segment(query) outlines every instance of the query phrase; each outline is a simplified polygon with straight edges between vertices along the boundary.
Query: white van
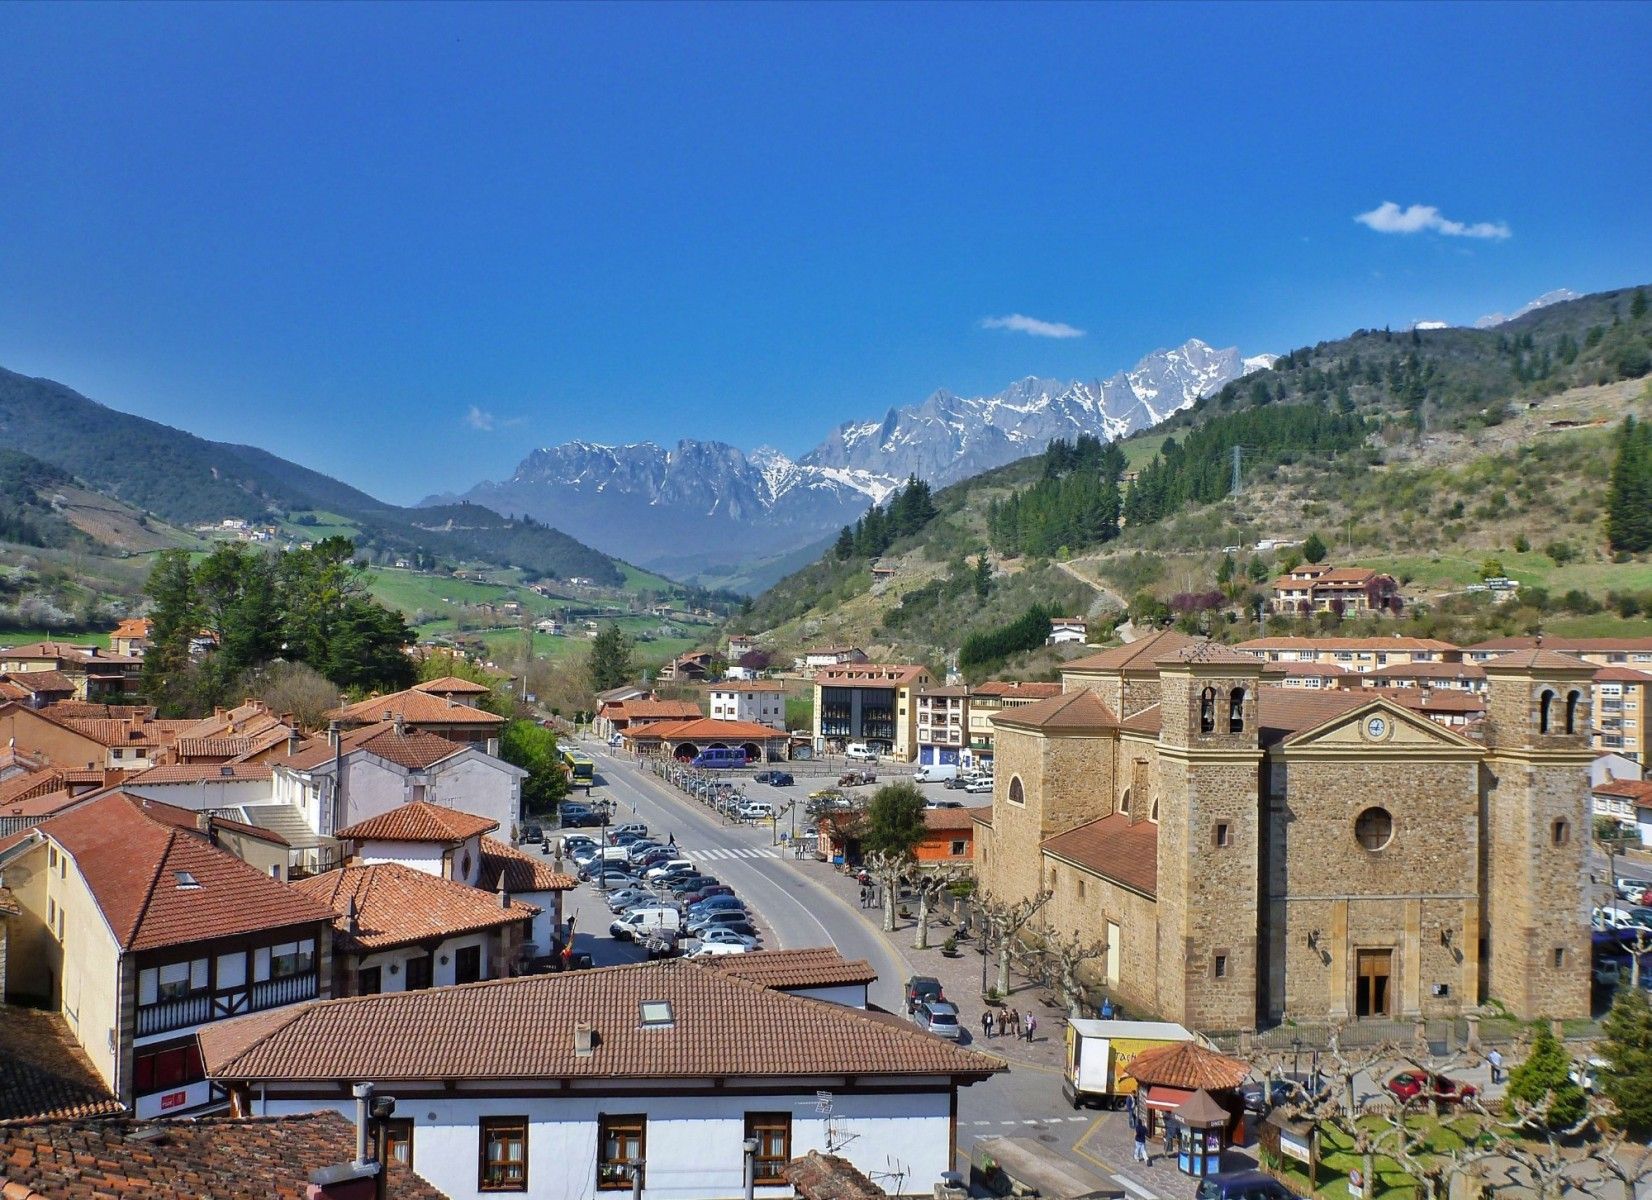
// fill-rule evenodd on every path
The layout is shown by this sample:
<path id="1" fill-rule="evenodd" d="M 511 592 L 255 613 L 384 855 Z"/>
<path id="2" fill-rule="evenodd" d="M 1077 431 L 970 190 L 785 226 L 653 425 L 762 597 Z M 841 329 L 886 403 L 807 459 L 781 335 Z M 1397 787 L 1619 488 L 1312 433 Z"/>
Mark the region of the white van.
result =
<path id="1" fill-rule="evenodd" d="M 656 907 L 632 909 L 610 925 L 610 935 L 623 940 L 640 940 L 657 931 L 664 930 L 676 933 L 680 927 L 681 914 L 674 907 Z"/>
<path id="2" fill-rule="evenodd" d="M 656 881 L 683 870 L 692 870 L 696 867 L 692 861 L 685 858 L 678 858 L 668 860 L 649 869 L 645 873 L 645 879 Z"/>
<path id="3" fill-rule="evenodd" d="M 877 763 L 878 758 L 877 754 L 866 743 L 849 743 L 844 751 L 847 760 Z"/>
<path id="4" fill-rule="evenodd" d="M 919 783 L 934 782 L 943 782 L 957 777 L 959 773 L 959 767 L 955 764 L 926 764 L 918 766 L 914 774 L 914 781 Z"/>
<path id="5" fill-rule="evenodd" d="M 769 820 L 775 816 L 772 804 L 762 801 L 749 801 L 740 805 L 737 811 L 737 816 L 744 820 Z"/>

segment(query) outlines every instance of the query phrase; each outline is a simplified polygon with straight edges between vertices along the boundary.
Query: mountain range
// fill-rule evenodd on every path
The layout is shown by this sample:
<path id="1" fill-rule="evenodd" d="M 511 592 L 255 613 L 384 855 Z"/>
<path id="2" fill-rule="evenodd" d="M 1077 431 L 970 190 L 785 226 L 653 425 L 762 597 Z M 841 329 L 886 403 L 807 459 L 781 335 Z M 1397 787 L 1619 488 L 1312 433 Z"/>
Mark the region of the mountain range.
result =
<path id="1" fill-rule="evenodd" d="M 726 578 L 727 569 L 746 565 L 748 587 L 779 578 L 798 555 L 856 518 L 913 474 L 939 487 L 1040 451 L 1052 440 L 1090 434 L 1110 441 L 1147 428 L 1241 376 L 1272 364 L 1272 355 L 1245 358 L 1236 348 L 1218 349 L 1192 338 L 1180 346 L 1147 355 L 1131 369 L 1104 379 L 1064 381 L 1029 376 L 990 396 L 968 397 L 940 389 L 918 404 L 890 409 L 881 419 L 843 423 L 796 460 L 768 446 L 746 451 L 716 440 L 683 439 L 669 449 L 650 442 L 611 446 L 579 441 L 533 450 L 507 480 L 480 483 L 461 496 L 430 497 L 425 504 L 446 504 L 461 499 L 548 522 L 602 550 L 678 578 Z"/>

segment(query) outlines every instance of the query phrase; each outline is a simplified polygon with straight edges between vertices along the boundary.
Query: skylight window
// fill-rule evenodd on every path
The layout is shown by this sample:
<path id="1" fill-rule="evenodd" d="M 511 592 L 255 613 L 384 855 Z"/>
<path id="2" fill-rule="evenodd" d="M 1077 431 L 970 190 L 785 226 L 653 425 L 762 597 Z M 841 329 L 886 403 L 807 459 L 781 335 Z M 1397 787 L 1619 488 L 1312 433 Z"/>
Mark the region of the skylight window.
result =
<path id="1" fill-rule="evenodd" d="M 176 886 L 179 890 L 198 890 L 203 886 L 191 872 L 183 870 L 174 871 Z"/>
<path id="2" fill-rule="evenodd" d="M 643 1027 L 668 1027 L 674 1025 L 674 1018 L 671 1002 L 667 1000 L 641 1001 L 640 1008 L 641 1023 Z"/>

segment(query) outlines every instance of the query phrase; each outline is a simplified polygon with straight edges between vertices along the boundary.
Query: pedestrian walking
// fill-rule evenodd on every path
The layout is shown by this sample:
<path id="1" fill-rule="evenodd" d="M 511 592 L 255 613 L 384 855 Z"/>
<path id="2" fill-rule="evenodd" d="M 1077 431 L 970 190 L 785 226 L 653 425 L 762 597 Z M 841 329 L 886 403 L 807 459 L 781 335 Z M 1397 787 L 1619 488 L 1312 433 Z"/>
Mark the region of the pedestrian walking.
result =
<path id="1" fill-rule="evenodd" d="M 1135 1124 L 1134 1141 L 1134 1160 L 1145 1165 L 1152 1165 L 1148 1148 L 1147 1131 L 1145 1125 L 1139 1122 Z"/>
<path id="2" fill-rule="evenodd" d="M 1492 1048 L 1486 1057 L 1490 1067 L 1491 1081 L 1494 1085 L 1501 1082 L 1501 1071 L 1503 1059 L 1499 1050 Z"/>
<path id="3" fill-rule="evenodd" d="M 989 1009 L 984 1011 L 981 1018 L 981 1022 L 984 1038 L 991 1039 L 994 1035 L 995 1018 L 992 1010 Z"/>
<path id="4" fill-rule="evenodd" d="M 1025 1038 L 1031 1044 L 1034 1040 L 1034 1036 L 1037 1025 L 1036 1017 L 1033 1013 L 1029 1012 L 1026 1017 L 1025 1026 Z"/>
<path id="5" fill-rule="evenodd" d="M 1017 1009 L 1012 1008 L 1009 1013 L 1009 1032 L 1019 1039 L 1021 1023 L 1021 1015 Z"/>
<path id="6" fill-rule="evenodd" d="M 668 846 L 674 849 L 676 845 L 673 831 L 668 838 Z"/>

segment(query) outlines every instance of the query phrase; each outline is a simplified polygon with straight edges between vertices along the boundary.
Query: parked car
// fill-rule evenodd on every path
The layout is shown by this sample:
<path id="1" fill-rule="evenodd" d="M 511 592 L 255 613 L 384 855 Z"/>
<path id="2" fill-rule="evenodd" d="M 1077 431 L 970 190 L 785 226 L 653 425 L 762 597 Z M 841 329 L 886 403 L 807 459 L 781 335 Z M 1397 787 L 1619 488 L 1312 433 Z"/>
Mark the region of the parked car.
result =
<path id="1" fill-rule="evenodd" d="M 649 831 L 647 825 L 641 822 L 631 822 L 614 826 L 609 831 L 608 837 L 611 844 L 622 844 L 620 839 L 627 836 L 632 841 L 647 838 Z"/>
<path id="2" fill-rule="evenodd" d="M 652 933 L 665 932 L 675 935 L 681 924 L 681 915 L 674 907 L 657 906 L 653 907 L 640 907 L 631 910 L 612 923 L 609 933 L 618 940 L 646 940 Z"/>
<path id="3" fill-rule="evenodd" d="M 1652 887 L 1652 880 L 1630 877 L 1617 877 L 1614 882 L 1617 894 L 1623 899 L 1636 903 L 1642 902 L 1642 898 Z"/>
<path id="4" fill-rule="evenodd" d="M 933 809 L 961 809 L 966 806 L 962 801 L 947 799 L 935 799 L 926 802 L 926 807 Z"/>
<path id="5" fill-rule="evenodd" d="M 697 935 L 701 931 L 715 927 L 729 928 L 739 933 L 756 936 L 757 931 L 746 912 L 735 910 L 726 910 L 705 914 L 691 921 L 689 925 L 690 932 Z"/>
<path id="6" fill-rule="evenodd" d="M 642 888 L 642 880 L 632 874 L 616 871 L 607 871 L 593 879 L 603 890 L 626 889 Z"/>
<path id="7" fill-rule="evenodd" d="M 672 880 L 667 889 L 678 896 L 682 896 L 719 882 L 714 876 L 689 875 Z"/>
<path id="8" fill-rule="evenodd" d="M 701 943 L 736 945 L 746 950 L 756 949 L 759 939 L 753 935 L 741 933 L 726 927 L 709 927 L 702 930 L 699 937 Z"/>
<path id="9" fill-rule="evenodd" d="M 973 794 L 985 793 L 990 794 L 993 790 L 994 784 L 992 776 L 975 776 L 965 781 L 962 788 L 966 793 Z"/>
<path id="10" fill-rule="evenodd" d="M 1251 1080 L 1244 1083 L 1240 1089 L 1246 1110 L 1253 1113 L 1264 1114 L 1273 1108 L 1289 1102 L 1296 1097 L 1296 1090 L 1291 1081 L 1277 1079 L 1264 1082 Z"/>
<path id="11" fill-rule="evenodd" d="M 1477 1096 L 1477 1089 L 1473 1084 L 1461 1083 L 1444 1075 L 1429 1076 L 1417 1071 L 1405 1070 L 1390 1078 L 1383 1086 L 1389 1093 L 1402 1102 L 1409 1102 L 1422 1095 L 1425 1099 L 1434 1099 L 1443 1104 L 1449 1104 Z"/>
<path id="12" fill-rule="evenodd" d="M 561 836 L 562 849 L 565 854 L 572 854 L 580 848 L 587 847 L 594 851 L 600 847 L 597 841 L 592 835 L 580 833 L 568 833 Z"/>
<path id="13" fill-rule="evenodd" d="M 545 839 L 543 827 L 536 823 L 529 822 L 523 826 L 521 840 L 523 844 L 542 844 Z"/>
<path id="14" fill-rule="evenodd" d="M 775 770 L 765 770 L 757 773 L 753 778 L 756 782 L 765 783 L 778 787 L 792 786 L 794 782 L 793 776 L 785 771 Z"/>
<path id="15" fill-rule="evenodd" d="M 639 840 L 625 846 L 627 858 L 634 863 L 656 850 L 667 850 L 668 848 L 658 843 L 647 840 Z"/>
<path id="16" fill-rule="evenodd" d="M 626 888 L 607 895 L 607 902 L 611 911 L 618 913 L 638 904 L 657 904 L 660 900 L 655 894 L 644 888 Z"/>
<path id="17" fill-rule="evenodd" d="M 1195 1189 L 1194 1200 L 1302 1200 L 1299 1196 L 1270 1175 L 1258 1170 L 1248 1170 L 1217 1173 L 1201 1180 Z"/>
<path id="18" fill-rule="evenodd" d="M 749 947 L 725 941 L 711 941 L 700 939 L 696 947 L 685 956 L 691 958 L 711 957 L 719 955 L 738 954 L 749 952 Z"/>
<path id="19" fill-rule="evenodd" d="M 691 917 L 713 911 L 743 910 L 743 903 L 731 890 L 723 894 L 706 897 L 687 906 L 687 911 Z"/>
<path id="20" fill-rule="evenodd" d="M 648 869 L 645 874 L 646 878 L 653 880 L 662 880 L 688 874 L 696 874 L 697 870 L 694 863 L 688 859 L 678 858 L 670 858 Z"/>
<path id="21" fill-rule="evenodd" d="M 959 1040 L 962 1034 L 957 1007 L 949 1002 L 939 999 L 918 1003 L 913 1015 L 915 1022 L 926 1031 L 951 1040 Z"/>
<path id="22" fill-rule="evenodd" d="M 912 1015 L 919 1004 L 927 1001 L 944 1000 L 944 990 L 937 978 L 926 976 L 913 976 L 908 979 L 905 986 L 905 1001 L 908 1014 Z"/>
<path id="23" fill-rule="evenodd" d="M 878 759 L 877 753 L 864 743 L 849 743 L 845 750 L 845 756 L 848 760 L 853 761 L 876 763 Z"/>

